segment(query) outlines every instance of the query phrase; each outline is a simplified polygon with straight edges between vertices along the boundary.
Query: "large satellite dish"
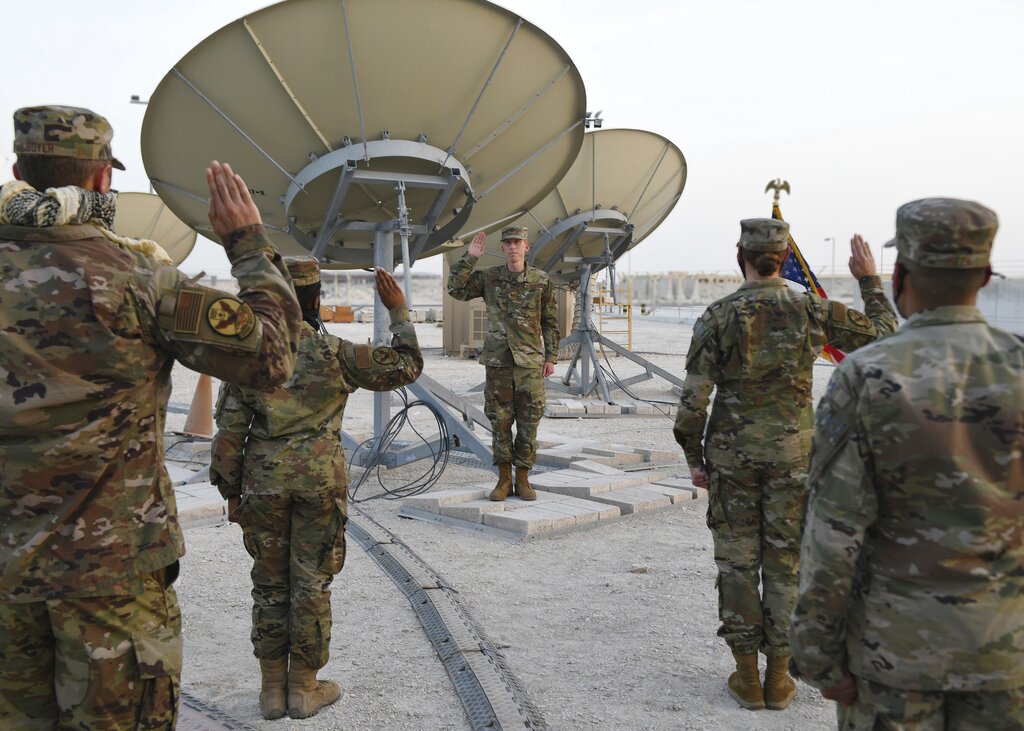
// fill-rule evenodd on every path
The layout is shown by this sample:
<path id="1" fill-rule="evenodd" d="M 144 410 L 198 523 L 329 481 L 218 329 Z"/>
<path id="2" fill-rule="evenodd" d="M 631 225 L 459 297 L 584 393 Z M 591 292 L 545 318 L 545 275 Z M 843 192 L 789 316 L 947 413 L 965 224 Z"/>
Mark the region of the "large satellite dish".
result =
<path id="1" fill-rule="evenodd" d="M 228 161 L 248 183 L 275 245 L 285 254 L 315 254 L 326 267 L 380 265 L 381 234 L 390 245 L 387 257 L 409 262 L 442 251 L 444 243 L 462 229 L 499 226 L 506 215 L 532 207 L 565 175 L 582 145 L 586 94 L 578 72 L 563 49 L 541 30 L 505 9 L 480 0 L 288 0 L 248 15 L 216 31 L 179 61 L 150 97 L 142 132 L 143 159 L 156 191 L 182 220 L 203 234 L 208 231 L 204 169 L 211 159 Z M 400 234 L 406 255 L 393 242 Z"/>
<path id="2" fill-rule="evenodd" d="M 169 255 L 175 265 L 180 265 L 191 252 L 197 239 L 197 233 L 169 210 L 159 196 L 152 194 L 133 192 L 118 193 L 115 219 L 113 225 L 113 231 L 120 236 L 138 239 L 148 239 L 160 244 Z"/>
<path id="3" fill-rule="evenodd" d="M 687 177 L 686 161 L 679 148 L 665 138 L 652 132 L 630 129 L 602 129 L 586 134 L 580 153 L 566 175 L 547 196 L 526 213 L 502 225 L 526 226 L 531 232 L 532 247 L 528 255 L 530 263 L 547 272 L 555 282 L 576 282 L 580 275 L 581 264 L 587 262 L 591 274 L 609 266 L 623 254 L 646 238 L 670 213 L 682 193 Z M 490 235 L 485 246 L 486 263 L 502 259 L 499 234 Z"/>

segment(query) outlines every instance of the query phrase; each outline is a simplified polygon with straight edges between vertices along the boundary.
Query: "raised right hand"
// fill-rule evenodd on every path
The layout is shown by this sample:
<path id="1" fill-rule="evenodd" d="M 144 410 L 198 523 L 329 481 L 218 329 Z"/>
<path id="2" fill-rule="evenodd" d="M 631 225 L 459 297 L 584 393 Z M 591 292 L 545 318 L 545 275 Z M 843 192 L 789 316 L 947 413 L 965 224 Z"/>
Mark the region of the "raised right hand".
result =
<path id="1" fill-rule="evenodd" d="M 479 232 L 473 238 L 469 246 L 468 252 L 470 256 L 480 257 L 484 252 L 484 247 L 486 236 L 484 232 Z"/>
<path id="2" fill-rule="evenodd" d="M 851 273 L 854 277 L 859 279 L 865 276 L 873 276 L 877 275 L 877 268 L 870 248 L 868 244 L 859 234 L 855 234 L 851 239 L 851 256 L 849 260 L 849 268 Z"/>
<path id="3" fill-rule="evenodd" d="M 214 234 L 223 242 L 231 232 L 262 223 L 260 213 L 253 200 L 245 183 L 239 175 L 235 174 L 227 163 L 222 164 L 213 160 L 205 172 L 210 192 L 209 218 Z"/>
<path id="4" fill-rule="evenodd" d="M 375 273 L 377 290 L 382 303 L 387 309 L 391 309 L 395 307 L 406 307 L 405 297 L 402 289 L 391 274 L 382 268 L 376 268 Z"/>

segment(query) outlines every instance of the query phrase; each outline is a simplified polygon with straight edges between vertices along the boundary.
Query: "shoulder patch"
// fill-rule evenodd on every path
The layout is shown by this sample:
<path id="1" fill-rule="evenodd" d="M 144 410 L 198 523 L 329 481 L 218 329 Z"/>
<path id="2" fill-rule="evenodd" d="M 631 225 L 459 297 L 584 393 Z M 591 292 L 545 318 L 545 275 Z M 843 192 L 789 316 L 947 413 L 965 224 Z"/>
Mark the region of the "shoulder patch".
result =
<path id="1" fill-rule="evenodd" d="M 251 333 L 255 326 L 255 316 L 250 307 L 243 302 L 229 297 L 225 297 L 216 300 L 208 307 L 206 314 L 207 320 L 213 331 L 222 336 L 244 338 Z"/>
<path id="2" fill-rule="evenodd" d="M 816 435 L 821 437 L 830 445 L 835 445 L 845 440 L 847 432 L 851 431 L 853 418 L 851 411 L 853 396 L 842 379 L 835 375 L 830 380 L 827 386 L 826 391 L 818 406 L 815 417 Z"/>
<path id="3" fill-rule="evenodd" d="M 400 361 L 400 357 L 396 350 L 390 347 L 379 347 L 374 349 L 373 354 L 373 360 L 380 365 L 385 366 L 391 366 L 396 364 Z"/>
<path id="4" fill-rule="evenodd" d="M 370 346 L 364 345 L 357 345 L 353 347 L 354 352 L 355 364 L 357 368 L 369 368 L 371 364 L 370 351 L 371 350 Z"/>
<path id="5" fill-rule="evenodd" d="M 847 312 L 848 319 L 852 324 L 865 329 L 872 327 L 873 323 L 867 315 L 856 310 L 849 309 Z"/>
<path id="6" fill-rule="evenodd" d="M 174 323 L 173 328 L 174 332 L 192 334 L 198 333 L 204 295 L 203 291 L 184 289 L 179 290 L 174 312 Z"/>
<path id="7" fill-rule="evenodd" d="M 849 430 L 850 424 L 844 412 L 829 400 L 823 400 L 817 409 L 816 422 L 817 434 L 831 445 L 837 445 Z"/>
<path id="8" fill-rule="evenodd" d="M 843 303 L 833 300 L 829 300 L 829 313 L 832 320 L 837 323 L 845 323 L 847 320 L 847 315 L 848 309 Z"/>

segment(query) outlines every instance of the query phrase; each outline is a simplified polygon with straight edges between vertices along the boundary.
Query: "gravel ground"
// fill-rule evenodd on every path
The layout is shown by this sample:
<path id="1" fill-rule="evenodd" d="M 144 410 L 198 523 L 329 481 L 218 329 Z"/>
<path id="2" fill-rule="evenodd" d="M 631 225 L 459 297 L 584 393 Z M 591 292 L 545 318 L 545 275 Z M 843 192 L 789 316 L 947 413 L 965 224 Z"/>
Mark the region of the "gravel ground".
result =
<path id="1" fill-rule="evenodd" d="M 804 685 L 785 712 L 739 710 L 724 688 L 732 662 L 727 646 L 715 636 L 717 614 L 711 539 L 704 523 L 704 503 L 628 518 L 600 528 L 521 545 L 446 526 L 398 517 L 399 502 L 373 500 L 360 507 L 396 534 L 454 587 L 472 616 L 499 645 L 550 729 L 828 729 L 834 726 L 834 710 Z M 258 668 L 249 643 L 249 563 L 236 526 L 189 530 L 179 592 L 185 621 L 186 651 L 183 685 L 194 695 L 259 728 L 432 730 L 470 728 L 443 668 L 405 599 L 355 542 L 350 541 L 347 567 L 334 582 L 332 658 L 323 675 L 343 683 L 344 701 L 308 721 L 261 721 L 257 708 Z M 635 446 L 674 447 L 669 418 L 620 416 L 603 419 L 544 419 L 540 438 L 576 436 Z M 688 324 L 648 320 L 635 322 L 633 350 L 670 371 L 681 374 L 690 328 Z M 477 363 L 441 357 L 441 328 L 426 323 L 417 327 L 426 355 L 426 374 L 460 392 L 482 381 L 484 371 Z M 350 400 L 345 422 L 350 434 L 371 431 L 370 395 L 358 393 Z M 438 489 L 490 479 L 487 471 L 450 463 Z M 674 402 L 668 383 L 658 378 L 632 387 L 641 397 Z M 177 367 L 173 403 L 188 403 L 195 383 L 194 373 Z M 371 325 L 331 325 L 340 336 L 364 342 L 373 330 Z M 386 480 L 395 485 L 415 478 L 426 466 L 418 463 L 387 473 Z M 641 370 L 621 357 L 610 364 L 623 379 Z M 815 391 L 822 391 L 832 367 L 817 366 Z M 184 415 L 170 415 L 169 428 L 180 428 Z M 373 494 L 375 487 L 365 486 L 361 498 Z M 428 420 L 420 416 L 414 420 L 428 429 Z"/>

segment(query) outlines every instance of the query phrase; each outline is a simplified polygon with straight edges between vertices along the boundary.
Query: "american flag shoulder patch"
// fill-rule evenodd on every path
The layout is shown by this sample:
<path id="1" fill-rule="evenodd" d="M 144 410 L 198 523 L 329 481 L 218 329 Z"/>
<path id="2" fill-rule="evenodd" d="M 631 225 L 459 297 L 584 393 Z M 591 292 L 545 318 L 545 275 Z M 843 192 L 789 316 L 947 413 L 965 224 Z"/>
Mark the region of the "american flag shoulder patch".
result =
<path id="1" fill-rule="evenodd" d="M 178 293 L 174 318 L 174 331 L 178 333 L 194 334 L 198 333 L 204 297 L 203 291 L 182 289 Z"/>

